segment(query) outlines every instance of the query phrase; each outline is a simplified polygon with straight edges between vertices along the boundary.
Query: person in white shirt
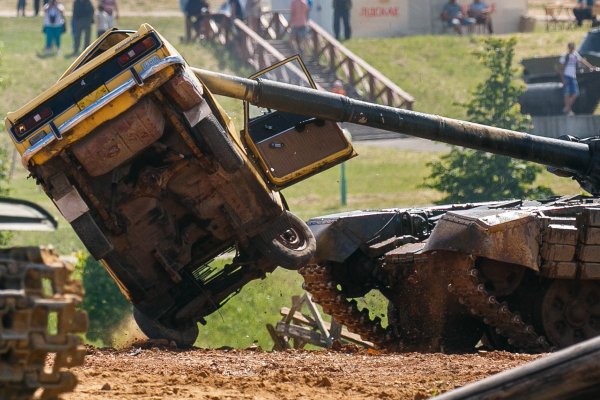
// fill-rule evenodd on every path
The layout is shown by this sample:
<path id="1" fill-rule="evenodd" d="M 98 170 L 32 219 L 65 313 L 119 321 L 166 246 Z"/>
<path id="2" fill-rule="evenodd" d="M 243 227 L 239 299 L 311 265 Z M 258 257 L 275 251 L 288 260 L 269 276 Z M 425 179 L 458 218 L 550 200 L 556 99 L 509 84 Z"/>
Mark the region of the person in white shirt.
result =
<path id="1" fill-rule="evenodd" d="M 61 36 L 64 32 L 66 27 L 64 14 L 65 10 L 64 5 L 56 0 L 49 0 L 47 4 L 45 4 L 43 8 L 44 14 L 44 23 L 43 30 L 46 36 L 45 53 L 48 54 L 52 53 L 53 51 L 57 52 L 60 50 L 61 40 Z"/>
<path id="2" fill-rule="evenodd" d="M 568 53 L 562 56 L 559 61 L 560 64 L 559 71 L 563 85 L 564 99 L 564 106 L 563 111 L 566 115 L 570 116 L 574 115 L 572 107 L 579 94 L 579 90 L 576 76 L 578 64 L 581 63 L 591 71 L 597 70 L 597 68 L 591 64 L 576 51 L 574 42 L 570 42 L 568 45 Z"/>

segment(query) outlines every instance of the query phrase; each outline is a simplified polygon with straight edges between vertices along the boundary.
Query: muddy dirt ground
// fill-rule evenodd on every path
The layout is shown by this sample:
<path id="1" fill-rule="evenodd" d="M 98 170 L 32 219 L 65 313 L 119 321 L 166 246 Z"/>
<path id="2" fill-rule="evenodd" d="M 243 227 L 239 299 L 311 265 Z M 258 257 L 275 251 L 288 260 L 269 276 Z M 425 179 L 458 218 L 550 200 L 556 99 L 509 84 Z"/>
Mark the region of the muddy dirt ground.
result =
<path id="1" fill-rule="evenodd" d="M 423 354 L 383 354 L 371 351 L 352 349 L 337 351 L 304 351 L 266 352 L 259 349 L 233 350 L 179 350 L 153 346 L 144 343 L 121 350 L 100 350 L 89 348 L 85 366 L 74 369 L 80 380 L 76 392 L 63 396 L 63 400 L 120 399 L 314 399 L 424 399 L 535 359 L 539 356 L 498 352 L 481 352 L 463 355 Z"/>

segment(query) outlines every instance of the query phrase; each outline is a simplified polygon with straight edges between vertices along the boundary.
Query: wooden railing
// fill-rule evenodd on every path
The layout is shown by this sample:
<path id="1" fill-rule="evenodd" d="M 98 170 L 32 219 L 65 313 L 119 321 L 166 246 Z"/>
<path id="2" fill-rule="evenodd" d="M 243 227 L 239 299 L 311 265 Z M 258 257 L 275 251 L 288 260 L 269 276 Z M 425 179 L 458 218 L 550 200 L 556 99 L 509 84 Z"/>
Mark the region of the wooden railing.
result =
<path id="1" fill-rule="evenodd" d="M 336 77 L 355 90 L 355 96 L 368 101 L 400 108 L 413 109 L 414 98 L 373 67 L 345 47 L 316 23 L 309 21 L 310 37 L 306 42 L 304 51 L 311 56 L 321 64 L 328 67 L 334 73 Z M 236 19 L 232 23 L 228 17 L 220 15 L 211 17 L 209 21 L 210 31 L 207 37 L 229 47 L 236 56 L 255 70 L 263 69 L 286 57 L 266 41 L 285 39 L 288 31 L 288 22 L 280 12 L 268 12 L 261 16 L 258 32 L 252 30 L 240 20 Z"/>
<path id="2" fill-rule="evenodd" d="M 311 31 L 310 50 L 314 58 L 321 62 L 325 62 L 338 78 L 355 89 L 362 99 L 377 103 L 400 108 L 412 109 L 414 98 L 365 61 L 350 51 L 316 23 L 309 21 L 309 26 Z"/>

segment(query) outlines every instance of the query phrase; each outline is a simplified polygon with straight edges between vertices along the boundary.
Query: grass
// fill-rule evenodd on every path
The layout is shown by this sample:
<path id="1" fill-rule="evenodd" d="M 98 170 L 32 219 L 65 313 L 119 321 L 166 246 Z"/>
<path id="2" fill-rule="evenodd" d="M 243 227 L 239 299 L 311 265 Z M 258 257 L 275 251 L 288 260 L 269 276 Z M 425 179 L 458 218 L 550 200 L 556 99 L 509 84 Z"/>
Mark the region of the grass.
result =
<path id="1" fill-rule="evenodd" d="M 285 195 L 292 210 L 305 219 L 319 215 L 352 209 L 428 205 L 441 198 L 441 194 L 422 187 L 423 180 L 429 173 L 425 164 L 438 158 L 440 153 L 386 148 L 360 143 L 355 146 L 360 156 L 346 163 L 348 202 L 346 207 L 340 207 L 340 168 L 336 167 L 285 190 Z M 346 43 L 350 48 L 416 97 L 416 109 L 461 118 L 465 112 L 456 104 L 467 101 L 470 90 L 486 75 L 471 52 L 478 47 L 476 39 L 451 36 L 425 36 L 391 39 L 354 39 Z M 278 270 L 264 280 L 250 283 L 222 309 L 207 318 L 208 324 L 202 328 L 197 344 L 206 347 L 246 347 L 255 342 L 265 348 L 270 348 L 270 340 L 263 325 L 279 320 L 279 307 L 291 306 L 291 295 L 301 293 L 301 278 L 294 272 Z M 0 91 L 0 115 L 16 109 L 51 85 L 67 67 L 72 59 L 63 57 L 40 58 L 35 55 L 43 43 L 40 18 L 0 18 L 0 39 L 3 43 L 0 76 L 4 78 Z M 584 31 L 519 34 L 518 58 L 559 53 L 567 41 L 580 39 Z M 53 243 L 61 253 L 67 254 L 84 248 L 65 221 L 61 220 L 59 230 L 53 234 L 15 233 L 10 244 Z M 227 72 L 234 65 L 220 49 L 187 45 L 177 45 L 191 65 Z M 58 214 L 55 208 L 22 167 L 17 166 L 11 185 L 12 195 L 34 201 Z M 119 26 L 134 29 L 142 22 L 149 22 L 176 45 L 183 29 L 182 19 L 174 17 L 165 18 L 149 17 L 141 18 L 123 17 Z M 557 193 L 574 193 L 579 191 L 577 184 L 545 173 L 540 176 L 539 182 L 551 186 Z M 238 124 L 241 119 L 241 103 L 228 99 L 220 99 Z M 63 53 L 70 53 L 71 35 L 64 35 Z M 6 135 L 1 135 L 0 144 L 10 146 Z M 4 5 L 5 0 L 0 0 L 0 9 L 8 9 Z M 134 6 L 136 0 L 122 3 Z"/>
<path id="2" fill-rule="evenodd" d="M 475 86 L 485 78 L 485 69 L 479 63 L 473 52 L 478 49 L 481 37 L 473 36 L 443 35 L 445 36 L 420 36 L 384 39 L 353 39 L 345 43 L 350 49 L 416 98 L 415 110 L 461 119 L 465 119 L 465 109 L 460 105 L 466 102 Z M 515 68 L 519 68 L 518 62 L 524 58 L 560 54 L 564 52 L 569 41 L 580 42 L 585 34 L 584 28 L 576 30 L 549 32 L 539 32 L 511 35 L 517 37 L 518 43 L 515 50 Z"/>

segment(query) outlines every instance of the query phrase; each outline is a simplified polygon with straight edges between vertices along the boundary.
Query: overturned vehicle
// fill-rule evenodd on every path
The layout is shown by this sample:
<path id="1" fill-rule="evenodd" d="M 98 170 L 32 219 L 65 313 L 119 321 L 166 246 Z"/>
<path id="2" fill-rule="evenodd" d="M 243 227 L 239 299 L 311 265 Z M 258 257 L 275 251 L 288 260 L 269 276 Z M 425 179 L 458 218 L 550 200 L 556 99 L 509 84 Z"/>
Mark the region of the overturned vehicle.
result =
<path id="1" fill-rule="evenodd" d="M 74 62 L 57 83 L 20 109 L 7 115 L 5 125 L 22 157 L 22 162 L 71 225 L 92 255 L 101 261 L 134 307 L 134 316 L 142 331 L 152 338 L 168 338 L 183 346 L 192 345 L 197 337 L 198 323 L 221 306 L 250 280 L 262 278 L 277 267 L 296 268 L 305 263 L 315 254 L 315 239 L 305 223 L 289 211 L 279 190 L 355 155 L 352 146 L 337 124 L 294 114 L 246 108 L 246 129 L 236 132 L 229 118 L 177 51 L 151 26 L 143 24 L 138 31 L 111 30 L 97 40 Z M 280 67 L 275 66 L 264 74 L 286 74 L 300 85 L 314 86 L 300 62 L 291 61 Z M 232 262 L 222 267 L 214 267 L 209 261 L 228 251 L 236 251 Z"/>

